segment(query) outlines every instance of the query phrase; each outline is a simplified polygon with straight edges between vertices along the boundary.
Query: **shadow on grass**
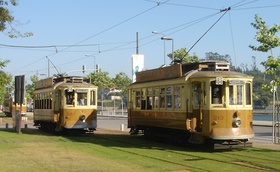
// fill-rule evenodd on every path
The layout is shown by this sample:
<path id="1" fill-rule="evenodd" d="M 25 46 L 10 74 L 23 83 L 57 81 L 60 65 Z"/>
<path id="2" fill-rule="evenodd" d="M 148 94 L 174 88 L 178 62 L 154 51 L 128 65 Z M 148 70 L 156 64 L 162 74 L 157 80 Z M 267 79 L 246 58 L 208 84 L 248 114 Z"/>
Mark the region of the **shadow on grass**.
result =
<path id="1" fill-rule="evenodd" d="M 84 143 L 88 143 L 95 144 L 107 147 L 130 148 L 156 149 L 159 150 L 177 151 L 196 152 L 223 152 L 235 150 L 233 151 L 256 152 L 262 152 L 264 153 L 275 152 L 274 150 L 254 148 L 231 149 L 223 150 L 214 150 L 210 148 L 205 145 L 190 145 L 178 146 L 171 143 L 162 141 L 150 140 L 146 139 L 143 135 L 130 135 L 124 132 L 122 133 L 112 131 L 99 133 L 92 134 L 92 133 L 76 135 L 66 135 L 56 134 L 48 132 L 35 128 L 21 128 L 21 134 L 28 135 L 39 135 L 46 136 L 50 137 L 61 136 L 65 138 L 71 142 Z M 6 129 L 0 128 L 0 132 L 17 133 L 14 128 L 10 128 Z"/>
<path id="2" fill-rule="evenodd" d="M 48 136 L 52 136 L 55 134 L 45 132 L 41 130 L 40 130 L 37 128 L 21 128 L 21 133 L 19 133 L 13 128 L 1 128 L 0 130 L 1 132 L 16 133 L 20 134 L 33 135 L 41 135 Z"/>

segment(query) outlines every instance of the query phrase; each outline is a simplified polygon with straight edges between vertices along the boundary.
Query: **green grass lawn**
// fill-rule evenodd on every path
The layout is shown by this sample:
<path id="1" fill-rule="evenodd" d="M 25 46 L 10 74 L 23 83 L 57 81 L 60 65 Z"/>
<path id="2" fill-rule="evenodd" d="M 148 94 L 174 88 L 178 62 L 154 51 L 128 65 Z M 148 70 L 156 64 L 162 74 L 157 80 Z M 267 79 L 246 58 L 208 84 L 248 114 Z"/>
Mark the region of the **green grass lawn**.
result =
<path id="1" fill-rule="evenodd" d="M 209 152 L 202 149 L 194 149 L 179 147 L 168 144 L 146 140 L 141 136 L 132 136 L 125 134 L 120 135 L 114 134 L 100 134 L 77 136 L 58 136 L 42 132 L 37 129 L 23 129 L 21 135 L 10 129 L 2 129 L 0 132 L 0 155 L 1 159 L 0 163 L 1 171 L 19 171 L 23 172 L 28 171 L 80 171 L 109 171 L 132 172 L 151 171 L 155 172 L 160 171 L 211 171 L 215 172 L 220 171 L 261 171 L 265 170 L 272 171 L 280 171 L 280 151 L 276 151 L 254 148 L 238 149 L 230 151 Z"/>

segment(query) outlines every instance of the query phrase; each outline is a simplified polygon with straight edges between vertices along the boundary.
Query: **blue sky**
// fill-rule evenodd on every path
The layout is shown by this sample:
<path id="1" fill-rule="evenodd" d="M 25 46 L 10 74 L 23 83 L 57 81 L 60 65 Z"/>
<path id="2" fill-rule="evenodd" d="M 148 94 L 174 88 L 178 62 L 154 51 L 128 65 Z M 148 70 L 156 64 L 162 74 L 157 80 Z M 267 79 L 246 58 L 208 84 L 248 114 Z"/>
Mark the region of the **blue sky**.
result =
<path id="1" fill-rule="evenodd" d="M 26 38 L 16 38 L 12 39 L 3 33 L 0 34 L 0 44 L 16 46 L 16 47 L 0 46 L 0 60 L 8 59 L 12 61 L 3 70 L 14 75 L 25 75 L 27 80 L 33 75 L 38 74 L 40 79 L 48 75 L 48 59 L 50 59 L 50 75 L 58 73 L 52 64 L 54 64 L 59 72 L 64 73 L 69 72 L 69 75 L 86 75 L 81 72 L 82 65 L 86 65 L 88 69 L 94 69 L 94 64 L 99 64 L 102 71 L 108 71 L 111 78 L 121 72 L 125 72 L 130 78 L 132 74 L 131 57 L 136 51 L 136 35 L 138 31 L 139 47 L 139 53 L 145 55 L 144 68 L 149 69 L 159 67 L 164 63 L 164 42 L 160 39 L 163 34 L 174 39 L 174 50 L 181 48 L 190 49 L 196 42 L 224 13 L 220 9 L 231 8 L 203 38 L 191 49 L 190 54 L 196 53 L 200 58 L 204 58 L 206 52 L 216 52 L 222 55 L 230 54 L 234 66 L 239 66 L 243 63 L 250 67 L 252 63 L 252 56 L 256 56 L 256 62 L 262 70 L 260 63 L 266 60 L 268 53 L 253 52 L 248 45 L 258 45 L 254 38 L 256 31 L 250 23 L 254 22 L 254 17 L 256 13 L 265 20 L 267 25 L 271 26 L 276 23 L 280 24 L 280 2 L 273 0 L 218 0 L 214 1 L 200 0 L 87 0 L 80 1 L 68 0 L 50 0 L 46 1 L 30 0 L 26 1 L 20 0 L 18 6 L 11 8 L 16 20 L 23 24 L 15 27 L 22 32 L 32 32 L 34 36 Z M 165 41 L 165 53 L 172 53 L 172 41 Z M 275 55 L 279 56 L 279 47 L 273 51 Z M 157 31 L 162 34 L 153 34 L 152 31 Z M 169 65 L 170 61 L 166 56 L 166 61 Z M 86 71 L 87 75 L 93 71 Z"/>

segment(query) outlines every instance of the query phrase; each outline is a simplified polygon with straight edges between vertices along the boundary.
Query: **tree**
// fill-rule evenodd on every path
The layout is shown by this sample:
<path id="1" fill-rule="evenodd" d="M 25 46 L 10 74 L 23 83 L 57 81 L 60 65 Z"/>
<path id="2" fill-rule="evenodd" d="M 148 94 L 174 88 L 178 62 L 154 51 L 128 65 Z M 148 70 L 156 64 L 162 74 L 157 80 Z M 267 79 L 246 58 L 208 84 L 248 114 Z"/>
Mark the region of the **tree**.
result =
<path id="1" fill-rule="evenodd" d="M 30 77 L 32 83 L 31 84 L 27 84 L 25 90 L 26 90 L 26 94 L 25 96 L 28 102 L 32 99 L 34 98 L 34 94 L 33 93 L 35 89 L 35 84 L 38 80 L 38 76 L 36 75 L 34 75 Z"/>
<path id="2" fill-rule="evenodd" d="M 91 79 L 92 84 L 98 86 L 100 88 L 108 88 L 108 89 L 113 87 L 114 83 L 113 85 L 112 79 L 108 76 L 109 74 L 108 72 L 104 72 L 100 70 L 98 71 L 100 72 L 94 72 L 89 74 L 89 76 Z"/>
<path id="3" fill-rule="evenodd" d="M 260 17 L 257 15 L 255 15 L 255 22 L 257 23 L 251 23 L 251 24 L 254 28 L 258 30 L 256 33 L 255 38 L 260 44 L 261 45 L 257 46 L 249 45 L 249 46 L 252 50 L 257 51 L 266 52 L 271 51 L 271 56 L 272 54 L 272 49 L 280 46 L 280 37 L 275 35 L 277 34 L 275 33 L 279 32 L 280 27 L 278 24 L 274 24 L 274 26 L 270 28 L 267 25 L 266 27 L 266 22 Z"/>
<path id="4" fill-rule="evenodd" d="M 127 92 L 127 86 L 131 84 L 132 82 L 132 80 L 123 72 L 121 72 L 114 77 L 116 78 L 113 78 L 113 82 L 115 86 L 118 90 L 121 90 L 121 94 L 122 96 L 126 96 Z"/>
<path id="5" fill-rule="evenodd" d="M 179 49 L 174 51 L 174 62 L 187 63 L 198 62 L 199 60 L 199 58 L 194 52 L 193 56 L 190 56 L 187 51 L 186 48 L 181 48 Z M 172 53 L 171 53 L 167 55 L 172 61 Z"/>
<path id="6" fill-rule="evenodd" d="M 1 94 L 0 99 L 0 104 L 3 104 L 4 96 L 6 92 L 5 88 L 6 88 L 7 85 L 11 83 L 12 79 L 12 76 L 11 75 L 4 72 L 5 71 L 0 70 L 0 96 Z M 0 68 L 2 69 L 7 66 L 5 65 L 10 62 L 8 61 L 10 60 L 3 60 L 5 61 L 0 61 Z"/>
<path id="7" fill-rule="evenodd" d="M 275 24 L 270 29 L 267 25 L 266 27 L 266 22 L 260 17 L 257 15 L 255 15 L 255 23 L 251 23 L 251 24 L 257 31 L 255 37 L 255 39 L 261 44 L 258 46 L 249 45 L 250 48 L 255 51 L 267 52 L 270 51 L 270 55 L 268 56 L 267 61 L 265 61 L 261 63 L 265 68 L 265 74 L 271 75 L 275 82 L 272 84 L 264 84 L 263 87 L 264 88 L 269 90 L 276 86 L 280 85 L 280 78 L 278 77 L 280 73 L 280 57 L 276 58 L 274 58 L 272 51 L 272 49 L 280 46 L 280 36 L 275 35 L 279 32 L 280 28 L 280 26 L 277 24 Z"/>
<path id="8" fill-rule="evenodd" d="M 123 103 L 124 101 L 124 104 L 127 104 L 127 86 L 131 84 L 132 82 L 132 80 L 123 72 L 118 73 L 120 74 L 116 74 L 115 78 L 112 79 L 112 80 L 114 84 L 115 88 L 121 91 L 119 94 L 121 96 L 122 100 Z"/>
<path id="9" fill-rule="evenodd" d="M 18 4 L 18 0 L 10 0 L 9 2 L 6 0 L 0 0 L 0 32 L 3 32 L 9 29 L 9 31 L 7 31 L 7 33 L 10 38 L 25 37 L 29 37 L 33 35 L 33 33 L 29 32 L 22 33 L 17 30 L 14 26 L 15 25 L 22 25 L 22 23 L 20 23 L 16 20 L 15 19 L 12 15 L 10 11 L 7 7 L 11 5 L 12 6 L 17 6 Z"/>
<path id="10" fill-rule="evenodd" d="M 210 60 L 221 61 L 225 61 L 230 63 L 231 62 L 231 58 L 230 55 L 226 54 L 225 55 L 221 55 L 216 52 L 215 53 L 211 52 L 208 52 L 204 54 L 206 55 L 205 60 Z"/>
<path id="11" fill-rule="evenodd" d="M 91 78 L 91 83 L 94 85 L 98 86 L 98 96 L 99 98 L 105 95 L 109 90 L 111 88 L 115 85 L 114 84 L 111 78 L 108 76 L 109 74 L 108 72 L 104 72 L 100 70 L 98 72 L 94 72 L 89 74 L 88 77 Z"/>

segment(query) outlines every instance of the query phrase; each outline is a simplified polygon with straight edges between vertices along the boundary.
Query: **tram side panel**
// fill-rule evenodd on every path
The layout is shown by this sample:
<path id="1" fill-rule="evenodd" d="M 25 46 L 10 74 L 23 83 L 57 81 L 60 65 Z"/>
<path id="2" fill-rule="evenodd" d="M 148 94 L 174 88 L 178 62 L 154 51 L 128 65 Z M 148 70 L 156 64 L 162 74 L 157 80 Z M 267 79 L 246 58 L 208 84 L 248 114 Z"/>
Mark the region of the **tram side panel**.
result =
<path id="1" fill-rule="evenodd" d="M 180 93 L 180 103 L 179 107 L 175 108 L 174 102 L 172 107 L 166 107 L 168 106 L 162 107 L 157 106 L 154 99 L 151 109 L 144 108 L 140 106 L 138 108 L 136 104 L 135 90 L 138 90 L 138 88 L 133 88 L 129 89 L 129 97 L 130 105 L 128 111 L 128 128 L 132 128 L 136 127 L 140 129 L 143 129 L 151 127 L 174 129 L 175 130 L 182 130 L 186 131 L 195 129 L 197 125 L 196 123 L 193 123 L 193 121 L 199 121 L 197 115 L 193 115 L 191 103 L 189 100 L 190 94 L 188 83 L 184 84 L 186 85 L 179 84 L 180 88 L 181 88 Z M 142 98 L 146 99 L 146 95 Z M 141 86 L 138 87 L 141 88 Z"/>

